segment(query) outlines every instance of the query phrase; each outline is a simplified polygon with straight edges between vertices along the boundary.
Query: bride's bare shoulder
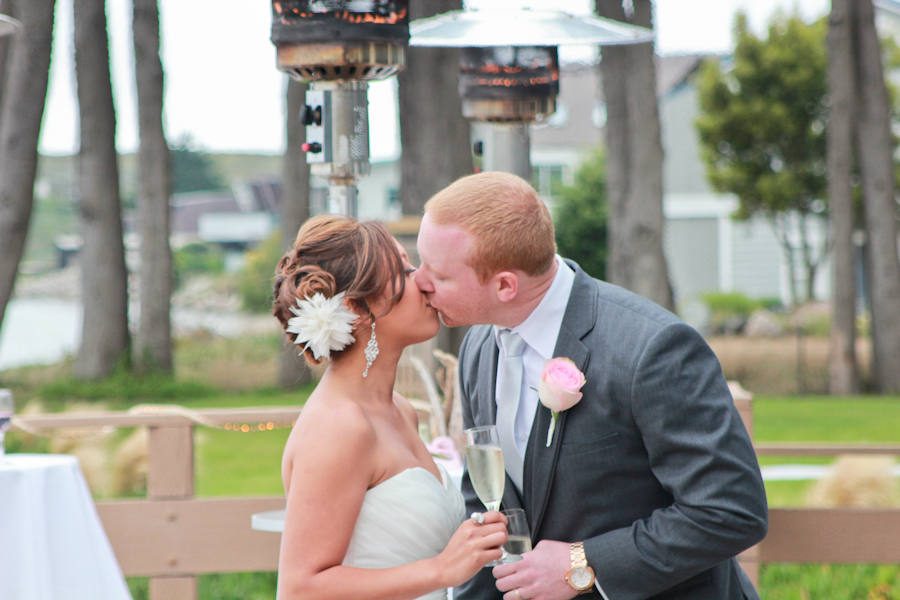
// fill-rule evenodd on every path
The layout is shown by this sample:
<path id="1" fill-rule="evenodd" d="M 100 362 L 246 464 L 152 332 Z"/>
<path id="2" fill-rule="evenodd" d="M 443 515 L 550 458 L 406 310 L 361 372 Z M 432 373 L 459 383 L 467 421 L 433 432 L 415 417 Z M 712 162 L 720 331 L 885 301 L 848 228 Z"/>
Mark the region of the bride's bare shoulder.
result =
<path id="1" fill-rule="evenodd" d="M 359 404 L 351 399 L 338 396 L 324 397 L 313 394 L 303 407 L 291 434 L 289 443 L 300 443 L 307 448 L 309 444 L 321 447 L 339 447 L 344 451 L 352 451 L 356 448 L 369 447 L 375 440 L 375 430 L 367 414 Z"/>

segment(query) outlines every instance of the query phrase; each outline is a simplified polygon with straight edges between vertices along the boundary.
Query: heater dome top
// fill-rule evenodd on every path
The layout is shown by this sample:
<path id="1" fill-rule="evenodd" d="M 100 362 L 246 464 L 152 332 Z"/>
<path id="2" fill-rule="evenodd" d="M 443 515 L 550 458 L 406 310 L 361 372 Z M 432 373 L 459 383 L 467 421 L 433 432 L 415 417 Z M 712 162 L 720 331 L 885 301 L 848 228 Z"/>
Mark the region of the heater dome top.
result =
<path id="1" fill-rule="evenodd" d="M 413 21 L 409 24 L 411 46 L 448 47 L 533 46 L 586 45 L 617 45 L 650 42 L 654 37 L 652 30 L 594 16 L 577 16 L 559 11 L 522 9 L 484 9 L 452 11 L 430 18 Z"/>
<path id="2" fill-rule="evenodd" d="M 0 14 L 0 38 L 14 33 L 18 30 L 20 26 L 19 22 L 5 15 Z"/>

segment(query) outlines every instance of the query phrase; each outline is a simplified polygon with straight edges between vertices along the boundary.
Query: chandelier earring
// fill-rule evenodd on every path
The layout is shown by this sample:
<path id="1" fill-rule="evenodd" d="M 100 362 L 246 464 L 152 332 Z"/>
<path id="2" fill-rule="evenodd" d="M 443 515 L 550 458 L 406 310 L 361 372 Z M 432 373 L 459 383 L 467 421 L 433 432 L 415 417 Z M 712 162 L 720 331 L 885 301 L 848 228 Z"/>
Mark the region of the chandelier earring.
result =
<path id="1" fill-rule="evenodd" d="M 378 345 L 375 332 L 375 324 L 373 320 L 371 328 L 371 336 L 365 351 L 365 357 L 367 361 L 367 366 L 362 376 L 366 379 L 369 369 L 379 353 Z"/>

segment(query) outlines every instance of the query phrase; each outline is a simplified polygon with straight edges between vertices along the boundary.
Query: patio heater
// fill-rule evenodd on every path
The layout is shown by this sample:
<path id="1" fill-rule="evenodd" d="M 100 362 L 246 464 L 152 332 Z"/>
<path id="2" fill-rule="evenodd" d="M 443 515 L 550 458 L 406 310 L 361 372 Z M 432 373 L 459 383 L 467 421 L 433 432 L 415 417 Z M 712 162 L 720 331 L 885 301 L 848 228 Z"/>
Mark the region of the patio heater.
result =
<path id="1" fill-rule="evenodd" d="M 277 67 L 295 79 L 311 83 L 299 118 L 306 127 L 306 142 L 303 147 L 311 172 L 328 180 L 329 204 L 336 205 L 338 213 L 357 217 L 357 183 L 359 178 L 370 173 L 367 98 L 368 81 L 384 79 L 404 69 L 409 36 L 408 23 L 408 0 L 272 0 L 272 24 L 271 39 L 277 50 Z"/>
<path id="2" fill-rule="evenodd" d="M 483 170 L 511 172 L 529 181 L 531 176 L 530 149 L 530 124 L 544 119 L 555 113 L 559 84 L 558 45 L 607 45 L 634 44 L 652 41 L 654 35 L 651 30 L 597 17 L 580 17 L 557 11 L 520 9 L 487 9 L 467 11 L 454 11 L 426 19 L 417 20 L 410 24 L 410 44 L 415 46 L 460 48 L 460 91 L 463 115 L 476 122 L 486 123 L 483 139 L 475 142 L 474 153 L 483 156 Z"/>

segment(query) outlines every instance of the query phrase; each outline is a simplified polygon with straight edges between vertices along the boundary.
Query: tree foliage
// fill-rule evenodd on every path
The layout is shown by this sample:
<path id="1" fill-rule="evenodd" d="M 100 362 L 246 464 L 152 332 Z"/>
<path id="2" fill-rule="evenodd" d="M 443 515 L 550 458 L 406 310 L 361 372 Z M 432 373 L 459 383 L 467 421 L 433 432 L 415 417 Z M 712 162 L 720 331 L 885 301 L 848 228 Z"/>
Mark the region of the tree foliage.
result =
<path id="1" fill-rule="evenodd" d="M 175 144 L 170 145 L 170 156 L 172 193 L 179 193 L 222 189 L 224 185 L 221 175 L 216 171 L 215 166 L 209 156 L 205 153 L 196 149 L 190 137 L 181 137 Z"/>
<path id="2" fill-rule="evenodd" d="M 828 103 L 826 84 L 826 45 L 827 24 L 824 19 L 808 25 L 798 17 L 778 14 L 770 25 L 766 40 L 756 36 L 748 29 L 746 16 L 739 14 L 735 25 L 735 49 L 732 63 L 727 71 L 719 61 L 707 61 L 701 73 L 699 87 L 701 114 L 696 123 L 709 180 L 716 191 L 734 193 L 740 202 L 734 218 L 747 219 L 759 215 L 771 220 L 793 266 L 793 245 L 789 237 L 789 215 L 796 215 L 802 259 L 807 270 L 807 296 L 811 298 L 816 269 L 827 251 L 827 243 L 815 250 L 808 234 L 820 215 L 827 213 L 826 138 Z"/>
<path id="3" fill-rule="evenodd" d="M 561 255 L 576 261 L 591 276 L 600 279 L 606 279 L 607 246 L 607 220 L 606 167 L 605 152 L 601 149 L 597 149 L 590 154 L 576 172 L 574 185 L 562 188 L 560 198 L 555 208 L 554 217 L 558 250 Z"/>
<path id="4" fill-rule="evenodd" d="M 825 128 L 827 117 L 825 34 L 827 30 L 823 20 L 809 26 L 798 17 L 777 16 L 770 26 L 767 39 L 758 38 L 748 30 L 746 16 L 738 15 L 735 27 L 736 44 L 732 68 L 726 72 L 717 60 L 705 63 L 700 80 L 700 100 L 702 113 L 697 123 L 710 182 L 719 191 L 735 193 L 741 202 L 736 217 L 744 219 L 759 213 L 770 214 L 793 210 L 811 212 L 815 201 L 824 199 L 826 186 L 825 151 Z"/>
<path id="5" fill-rule="evenodd" d="M 275 268 L 283 253 L 280 232 L 276 231 L 255 248 L 246 252 L 244 264 L 237 277 L 237 287 L 242 300 L 242 307 L 246 310 L 259 313 L 271 312 L 274 299 L 273 288 Z"/>

